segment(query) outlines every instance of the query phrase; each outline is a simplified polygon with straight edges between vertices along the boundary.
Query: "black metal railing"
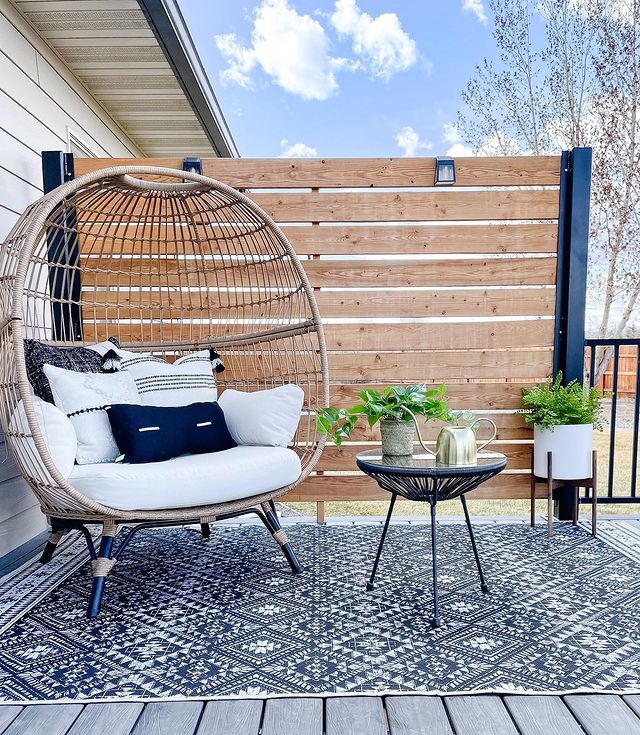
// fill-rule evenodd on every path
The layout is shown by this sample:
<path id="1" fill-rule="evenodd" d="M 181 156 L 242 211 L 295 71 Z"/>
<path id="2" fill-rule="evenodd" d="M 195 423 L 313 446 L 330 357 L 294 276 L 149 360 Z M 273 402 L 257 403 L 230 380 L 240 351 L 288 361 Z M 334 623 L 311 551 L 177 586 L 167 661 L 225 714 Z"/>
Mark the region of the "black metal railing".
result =
<path id="1" fill-rule="evenodd" d="M 585 339 L 585 355 L 588 366 L 589 386 L 593 387 L 596 383 L 610 394 L 611 401 L 609 418 L 608 467 L 606 482 L 606 495 L 599 493 L 598 503 L 633 503 L 640 502 L 640 497 L 637 491 L 638 469 L 638 437 L 640 417 L 640 339 L 603 339 Z M 621 398 L 625 401 L 626 415 L 623 421 L 628 425 L 632 424 L 631 455 L 631 468 L 628 491 L 624 487 L 622 493 L 616 492 L 616 462 L 620 454 L 617 450 L 617 443 L 619 428 L 619 402 Z M 632 370 L 626 369 L 621 372 L 621 360 L 625 367 L 632 366 Z M 596 375 L 598 365 L 606 368 L 600 371 L 601 375 Z M 630 406 L 633 405 L 633 413 L 629 415 Z M 626 349 L 621 353 L 622 347 Z"/>

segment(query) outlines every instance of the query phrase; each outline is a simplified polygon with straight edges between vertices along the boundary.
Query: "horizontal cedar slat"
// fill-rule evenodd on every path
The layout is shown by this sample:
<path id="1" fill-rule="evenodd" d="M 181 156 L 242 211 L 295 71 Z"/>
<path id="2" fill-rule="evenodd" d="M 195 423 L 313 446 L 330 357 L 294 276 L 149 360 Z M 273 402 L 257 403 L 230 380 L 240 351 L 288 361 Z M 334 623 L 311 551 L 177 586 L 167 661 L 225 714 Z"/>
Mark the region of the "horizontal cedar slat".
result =
<path id="1" fill-rule="evenodd" d="M 301 193 L 251 193 L 251 198 L 277 222 L 348 222 L 474 220 L 557 220 L 559 209 L 559 198 L 557 190 L 490 190 L 468 191 L 451 189 L 446 192 L 365 192 L 361 193 L 345 192 L 333 193 L 323 192 Z"/>
<path id="2" fill-rule="evenodd" d="M 357 469 L 355 458 L 358 453 L 371 449 L 380 449 L 380 445 L 369 444 L 365 445 L 354 445 L 348 444 L 339 448 L 332 445 L 327 445 L 324 450 L 320 461 L 316 467 L 316 471 L 351 471 Z M 495 442 L 490 445 L 491 450 L 505 454 L 508 459 L 507 468 L 512 469 L 524 469 L 529 470 L 531 466 L 531 445 L 521 444 L 506 444 L 502 442 Z M 417 442 L 413 450 L 417 453 L 424 453 L 422 447 Z M 435 451 L 435 442 L 429 447 Z"/>
<path id="3" fill-rule="evenodd" d="M 304 261 L 303 266 L 313 286 L 338 288 L 391 287 L 405 287 L 482 286 L 551 285 L 555 284 L 556 259 L 548 257 L 533 257 L 524 259 L 503 258 L 418 261 L 340 260 L 322 260 Z"/>
<path id="4" fill-rule="evenodd" d="M 313 287 L 419 287 L 497 285 L 553 285 L 555 281 L 556 258 L 550 257 L 534 257 L 523 259 L 514 259 L 506 258 L 417 261 L 343 260 L 313 260 L 304 262 L 303 267 Z M 215 287 L 214 274 L 217 270 L 221 285 L 240 287 L 251 284 L 265 286 L 282 287 L 288 284 L 288 277 L 281 275 L 281 262 L 253 263 L 235 271 L 221 271 L 219 261 L 205 262 L 202 270 L 198 269 L 195 262 L 156 258 L 120 258 L 98 257 L 89 259 L 81 257 L 82 281 L 86 287 L 104 286 L 169 287 Z M 202 273 L 211 273 L 208 281 Z"/>
<path id="5" fill-rule="evenodd" d="M 343 353 L 329 353 L 329 372 L 333 383 L 343 383 L 359 381 L 364 383 L 433 382 L 446 382 L 453 379 L 460 379 L 481 382 L 489 377 L 513 379 L 520 382 L 544 380 L 552 369 L 552 349 L 528 350 L 487 350 L 469 351 L 463 349 L 454 351 Z M 257 360 L 248 355 L 227 355 L 226 363 L 229 380 L 257 380 L 273 376 L 293 380 L 295 375 L 295 366 L 287 355 L 273 356 L 268 362 L 258 356 Z"/>
<path id="6" fill-rule="evenodd" d="M 428 187 L 434 185 L 435 161 L 433 157 L 420 158 L 274 159 L 232 159 L 206 158 L 202 160 L 204 175 L 217 179 L 237 188 L 337 187 L 388 187 L 415 186 Z M 560 174 L 560 156 L 520 156 L 503 158 L 489 157 L 456 157 L 456 186 L 531 186 L 558 185 Z M 182 159 L 174 158 L 124 159 L 101 159 L 79 158 L 75 162 L 76 176 L 104 167 L 136 164 L 182 169 Z"/>
<path id="7" fill-rule="evenodd" d="M 531 440 L 533 436 L 533 430 L 526 425 L 522 416 L 516 413 L 487 413 L 486 409 L 480 408 L 476 411 L 477 417 L 488 416 L 495 422 L 498 431 L 497 436 L 501 441 L 526 440 Z M 351 440 L 359 442 L 380 442 L 380 430 L 379 425 L 370 428 L 366 423 L 362 422 L 357 425 L 352 434 Z M 419 417 L 418 421 L 423 440 L 434 442 L 443 425 L 441 421 L 426 421 Z M 490 427 L 484 422 L 479 428 L 478 439 L 480 440 L 484 437 L 488 438 L 491 434 Z"/>
<path id="8" fill-rule="evenodd" d="M 538 320 L 534 322 L 488 322 L 474 323 L 471 331 L 467 323 L 385 324 L 329 324 L 324 327 L 327 349 L 331 352 L 356 351 L 361 352 L 400 350 L 428 350 L 435 346 L 442 350 L 469 349 L 503 349 L 517 347 L 551 347 L 553 343 L 553 322 L 549 320 Z M 201 338 L 213 334 L 219 337 L 269 330 L 269 324 L 255 324 L 250 326 L 237 324 L 224 325 L 219 324 L 210 328 L 205 325 L 194 323 L 191 332 Z M 150 333 L 152 326 L 144 323 L 119 326 L 120 318 L 115 310 L 109 314 L 109 320 L 129 342 Z M 184 319 L 180 324 L 163 326 L 164 339 L 179 338 L 189 331 L 188 320 Z M 85 339 L 94 338 L 88 336 L 92 329 L 105 334 L 109 333 L 109 324 L 97 324 L 88 322 L 86 329 Z M 128 316 L 135 319 L 135 313 Z"/>
<path id="9" fill-rule="evenodd" d="M 537 380 L 545 378 L 552 370 L 552 350 L 521 350 L 467 351 L 463 349 L 455 351 L 434 351 L 414 353 L 332 353 L 329 357 L 330 378 L 337 383 L 356 380 L 376 382 L 394 382 L 400 380 L 421 382 L 446 381 L 453 378 L 480 380 L 489 376 L 527 380 Z"/>
<path id="10" fill-rule="evenodd" d="M 376 482 L 364 475 L 348 476 L 325 476 L 310 476 L 292 491 L 283 496 L 283 501 L 296 502 L 323 500 L 327 501 L 366 500 L 390 500 L 390 494 L 380 489 Z M 525 499 L 530 498 L 530 480 L 528 472 L 500 474 L 467 495 L 467 499 L 494 499 L 498 498 Z M 537 490 L 537 497 L 545 498 L 544 489 L 541 484 Z M 428 504 L 424 503 L 424 514 L 428 514 Z M 446 513 L 446 506 L 444 502 L 440 510 Z"/>
<path id="11" fill-rule="evenodd" d="M 284 226 L 283 231 L 299 255 L 335 255 L 424 254 L 555 253 L 557 249 L 557 223 L 507 223 L 503 224 L 452 224 L 430 225 L 399 224 L 383 225 L 329 225 L 318 227 L 299 225 Z M 222 228 L 172 220 L 170 227 L 146 224 L 143 229 L 135 222 L 99 222 L 93 221 L 80 223 L 80 250 L 85 253 L 107 247 L 109 239 L 115 238 L 118 251 L 127 254 L 164 254 L 201 252 L 202 242 L 206 243 L 205 252 L 225 252 Z M 246 241 L 253 252 L 265 251 L 261 238 L 245 234 Z"/>
<path id="12" fill-rule="evenodd" d="M 446 393 L 449 399 L 449 406 L 456 411 L 469 408 L 476 411 L 489 410 L 509 410 L 521 408 L 521 397 L 523 389 L 531 387 L 531 383 L 501 382 L 490 383 L 482 382 L 472 383 L 448 383 Z M 332 384 L 330 388 L 330 399 L 331 405 L 337 408 L 345 408 L 357 402 L 356 392 L 371 386 L 381 391 L 384 384 L 346 384 L 338 385 Z M 402 382 L 399 378 L 391 383 L 396 384 Z M 431 388 L 437 387 L 437 383 L 427 386 Z"/>
<path id="13" fill-rule="evenodd" d="M 557 223 L 519 223 L 514 224 L 490 224 L 476 225 L 468 224 L 442 225 L 367 225 L 363 226 L 333 225 L 314 227 L 291 225 L 282 228 L 298 254 L 335 254 L 352 255 L 385 254 L 518 253 L 557 252 Z"/>
<path id="14" fill-rule="evenodd" d="M 374 324 L 326 324 L 324 330 L 328 350 L 333 351 L 353 351 L 428 350 L 436 347 L 441 350 L 470 349 L 503 349 L 513 347 L 552 347 L 554 337 L 554 324 L 552 320 L 519 321 L 505 322 L 495 320 L 490 322 L 460 323 Z"/>
<path id="15" fill-rule="evenodd" d="M 325 318 L 348 317 L 357 318 L 372 317 L 462 317 L 509 316 L 552 316 L 555 312 L 555 288 L 503 288 L 492 290 L 476 289 L 413 291 L 387 289 L 378 291 L 362 290 L 318 291 L 315 295 L 321 315 Z"/>
<path id="16" fill-rule="evenodd" d="M 521 288 L 438 290 L 425 291 L 383 290 L 316 291 L 315 296 L 322 318 L 412 317 L 553 316 L 555 307 L 555 288 Z M 179 290 L 164 292 L 145 290 L 131 292 L 124 288 L 105 291 L 85 290 L 82 296 L 85 309 L 91 309 L 91 315 L 98 319 L 113 318 L 117 307 L 124 309 L 120 316 L 127 316 L 126 310 L 131 310 L 129 316 L 172 319 L 189 318 L 227 317 L 237 304 L 242 302 L 241 294 L 213 291 L 201 292 L 195 301 Z M 254 319 L 268 314 L 255 306 L 251 313 Z"/>

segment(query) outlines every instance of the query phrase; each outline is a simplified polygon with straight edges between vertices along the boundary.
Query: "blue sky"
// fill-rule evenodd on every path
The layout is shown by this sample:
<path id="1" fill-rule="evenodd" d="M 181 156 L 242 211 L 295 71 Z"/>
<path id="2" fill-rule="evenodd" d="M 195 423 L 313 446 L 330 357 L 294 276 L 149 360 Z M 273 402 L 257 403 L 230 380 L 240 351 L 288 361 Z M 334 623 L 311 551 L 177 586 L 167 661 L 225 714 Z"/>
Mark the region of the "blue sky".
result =
<path id="1" fill-rule="evenodd" d="M 273 0 L 248 1 L 210 0 L 180 0 L 180 6 L 243 158 L 316 153 L 319 157 L 364 156 L 435 155 L 446 153 L 457 140 L 445 126 L 455 121 L 461 93 L 477 64 L 495 51 L 482 0 Z M 453 153 L 463 154 L 459 146 Z"/>

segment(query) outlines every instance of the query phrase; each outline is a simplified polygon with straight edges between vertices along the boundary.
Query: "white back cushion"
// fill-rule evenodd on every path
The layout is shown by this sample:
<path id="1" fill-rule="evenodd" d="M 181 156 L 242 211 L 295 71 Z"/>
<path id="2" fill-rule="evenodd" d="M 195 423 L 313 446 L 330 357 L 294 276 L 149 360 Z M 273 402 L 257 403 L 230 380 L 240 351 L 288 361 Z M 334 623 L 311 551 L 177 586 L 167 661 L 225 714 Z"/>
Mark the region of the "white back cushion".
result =
<path id="1" fill-rule="evenodd" d="M 99 373 L 80 373 L 45 364 L 44 371 L 52 389 L 55 405 L 64 412 L 74 426 L 77 438 L 77 446 L 76 459 L 79 464 L 91 464 L 115 461 L 120 453 L 112 433 L 108 417 L 105 409 L 110 405 L 119 403 L 140 404 L 140 399 L 132 376 L 126 372 L 109 374 Z"/>
<path id="2" fill-rule="evenodd" d="M 77 449 L 77 441 L 75 429 L 70 419 L 56 406 L 32 395 L 32 400 L 37 423 L 42 433 L 50 455 L 58 470 L 64 477 L 68 478 L 74 466 Z M 33 439 L 30 435 L 23 437 L 12 437 L 11 441 L 26 469 L 33 465 L 33 459 L 39 456 Z M 9 425 L 9 431 L 23 434 L 30 434 L 29 428 L 22 399 L 18 404 L 11 418 Z"/>
<path id="3" fill-rule="evenodd" d="M 234 440 L 240 445 L 277 446 L 286 447 L 293 438 L 299 422 L 304 396 L 303 390 L 295 384 L 289 384 L 270 389 L 252 392 L 245 392 L 227 388 L 222 394 L 218 402 L 224 413 L 228 428 Z"/>

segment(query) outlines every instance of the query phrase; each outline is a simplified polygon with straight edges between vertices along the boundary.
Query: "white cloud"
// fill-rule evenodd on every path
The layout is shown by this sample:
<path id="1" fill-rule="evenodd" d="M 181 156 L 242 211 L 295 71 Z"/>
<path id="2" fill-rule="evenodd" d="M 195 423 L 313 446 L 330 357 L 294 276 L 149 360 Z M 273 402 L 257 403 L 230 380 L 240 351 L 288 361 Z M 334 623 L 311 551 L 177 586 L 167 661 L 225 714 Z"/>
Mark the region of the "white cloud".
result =
<path id="1" fill-rule="evenodd" d="M 478 21 L 485 24 L 489 21 L 482 0 L 463 0 L 462 5 L 463 11 L 473 13 L 476 17 Z"/>
<path id="2" fill-rule="evenodd" d="M 458 142 L 453 144 L 446 152 L 446 155 L 453 157 L 469 157 L 474 155 L 473 151 L 470 147 Z"/>
<path id="3" fill-rule="evenodd" d="M 416 131 L 410 126 L 405 126 L 395 136 L 396 143 L 403 151 L 403 156 L 408 157 L 414 156 L 419 149 L 427 150 L 431 148 L 431 143 L 421 139 L 417 131 Z"/>
<path id="4" fill-rule="evenodd" d="M 331 17 L 331 23 L 340 35 L 351 37 L 353 49 L 358 61 L 359 66 L 375 76 L 388 79 L 398 72 L 406 70 L 413 66 L 418 60 L 418 50 L 415 42 L 403 29 L 396 13 L 384 13 L 374 17 L 360 10 L 355 0 L 336 0 L 335 9 Z"/>
<path id="5" fill-rule="evenodd" d="M 253 50 L 242 46 L 234 33 L 215 35 L 215 41 L 219 50 L 228 63 L 228 67 L 220 73 L 220 78 L 223 83 L 230 82 L 246 88 L 251 86 L 251 79 L 250 74 L 255 66 L 256 62 L 255 56 Z"/>
<path id="6" fill-rule="evenodd" d="M 447 122 L 443 124 L 443 129 L 442 138 L 443 142 L 451 144 L 459 143 L 462 140 L 459 129 L 456 123 L 451 122 Z"/>
<path id="7" fill-rule="evenodd" d="M 448 122 L 443 125 L 442 141 L 450 146 L 446 152 L 447 156 L 458 157 L 465 157 L 474 155 L 472 149 L 462 143 L 462 137 L 456 123 Z"/>
<path id="8" fill-rule="evenodd" d="M 317 152 L 316 148 L 307 145 L 301 142 L 297 142 L 293 144 L 289 145 L 288 140 L 284 139 L 281 142 L 282 153 L 279 156 L 283 158 L 310 158 L 317 157 Z"/>
<path id="9" fill-rule="evenodd" d="M 216 45 L 229 65 L 221 73 L 221 80 L 247 87 L 251 84 L 251 72 L 258 66 L 280 86 L 287 91 L 307 99 L 326 100 L 338 87 L 334 72 L 344 64 L 343 60 L 332 58 L 329 53 L 329 39 L 322 25 L 309 15 L 301 15 L 284 0 L 263 0 L 254 12 L 253 25 L 250 46 L 243 45 L 234 33 L 215 36 Z"/>

